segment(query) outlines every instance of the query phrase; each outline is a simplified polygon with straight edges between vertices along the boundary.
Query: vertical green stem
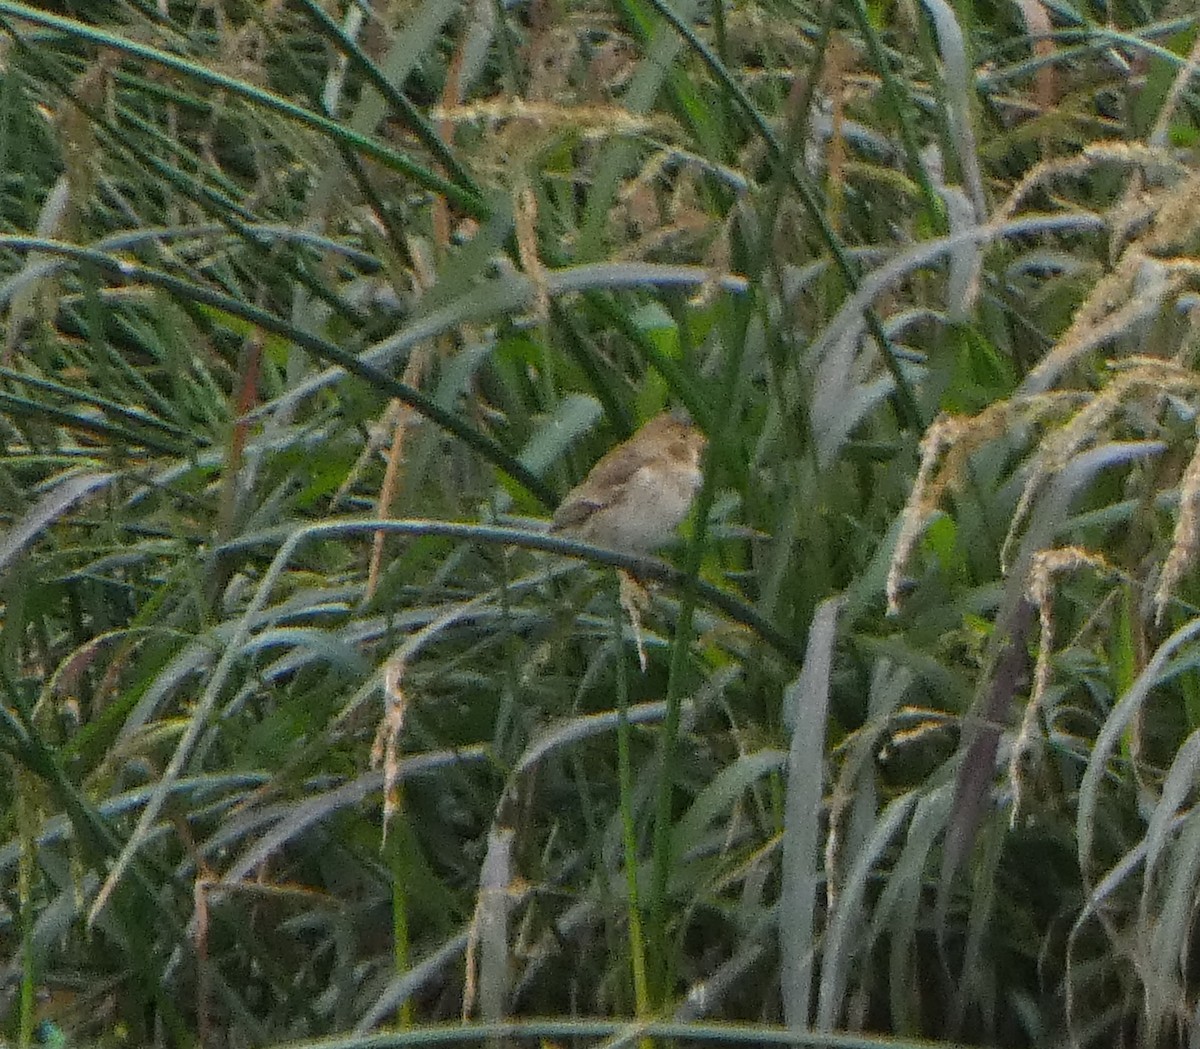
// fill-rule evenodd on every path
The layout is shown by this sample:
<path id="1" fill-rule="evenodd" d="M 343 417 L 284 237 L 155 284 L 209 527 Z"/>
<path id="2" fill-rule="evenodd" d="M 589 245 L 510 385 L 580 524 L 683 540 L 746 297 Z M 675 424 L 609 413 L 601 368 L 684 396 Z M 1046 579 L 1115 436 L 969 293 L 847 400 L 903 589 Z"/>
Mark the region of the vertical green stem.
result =
<path id="1" fill-rule="evenodd" d="M 653 880 L 650 908 L 651 938 L 655 959 L 655 991 L 658 1002 L 663 1005 L 668 1000 L 671 984 L 672 961 L 669 947 L 666 910 L 669 876 L 672 862 L 671 847 L 676 755 L 681 713 L 683 683 L 690 640 L 695 599 L 694 585 L 704 538 L 702 525 L 692 543 L 692 554 L 689 558 L 689 583 L 681 596 L 679 615 L 672 647 L 665 716 L 661 738 L 660 780 L 654 821 Z"/>
<path id="2" fill-rule="evenodd" d="M 402 975 L 410 969 L 410 936 L 407 899 L 407 885 L 410 868 L 408 849 L 413 847 L 401 793 L 397 812 L 393 816 L 388 851 L 392 876 L 392 911 L 394 967 L 397 975 Z M 414 1021 L 412 999 L 406 998 L 397 1011 L 396 1024 L 398 1029 L 409 1029 Z"/>
<path id="3" fill-rule="evenodd" d="M 630 749 L 631 729 L 628 717 L 629 695 L 626 663 L 623 648 L 623 611 L 618 593 L 614 591 L 614 664 L 619 716 L 617 733 L 619 790 L 627 888 L 627 907 L 632 975 L 637 1018 L 647 1018 L 652 1010 L 647 971 L 645 942 L 637 882 L 638 862 L 638 849 L 633 810 L 633 785 Z M 643 1040 L 643 1049 L 648 1049 L 649 1040 Z"/>
<path id="4" fill-rule="evenodd" d="M 33 827 L 32 803 L 29 794 L 31 788 L 30 779 L 24 770 L 17 770 L 14 781 L 20 841 L 20 852 L 18 874 L 18 898 L 20 913 L 22 968 L 20 998 L 19 1045 L 24 1049 L 32 1045 L 35 1022 L 35 986 L 33 940 L 33 885 L 36 842 Z"/>

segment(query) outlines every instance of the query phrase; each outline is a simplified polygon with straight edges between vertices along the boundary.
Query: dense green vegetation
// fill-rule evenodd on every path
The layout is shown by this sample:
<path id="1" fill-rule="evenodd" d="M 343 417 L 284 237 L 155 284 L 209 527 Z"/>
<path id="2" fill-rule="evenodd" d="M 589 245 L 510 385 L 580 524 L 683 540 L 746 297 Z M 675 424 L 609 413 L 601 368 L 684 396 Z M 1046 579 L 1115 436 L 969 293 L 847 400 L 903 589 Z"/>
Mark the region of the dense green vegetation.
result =
<path id="1" fill-rule="evenodd" d="M 1200 879 L 1200 592 L 1193 565 L 1200 538 L 1200 73 L 1200 20 L 1194 0 L 482 0 L 0 3 L 0 602 L 0 920 L 2 1036 L 14 1044 L 255 1046 L 336 1036 L 324 1045 L 459 1044 L 875 1044 L 895 1038 L 1027 1046 L 1177 1045 L 1200 1038 L 1196 892 Z M 638 630 L 617 598 L 617 557 L 543 531 L 557 500 L 604 452 L 665 405 L 684 405 L 709 437 L 704 486 L 677 543 L 637 569 L 654 586 Z"/>

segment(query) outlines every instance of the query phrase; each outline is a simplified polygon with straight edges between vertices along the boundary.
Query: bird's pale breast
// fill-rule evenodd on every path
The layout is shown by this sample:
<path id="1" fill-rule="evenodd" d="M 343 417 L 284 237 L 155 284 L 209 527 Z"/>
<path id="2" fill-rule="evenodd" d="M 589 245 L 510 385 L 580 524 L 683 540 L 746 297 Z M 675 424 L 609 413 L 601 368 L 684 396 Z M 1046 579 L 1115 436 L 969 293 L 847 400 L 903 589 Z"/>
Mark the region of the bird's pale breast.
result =
<path id="1" fill-rule="evenodd" d="M 641 553 L 649 552 L 666 541 L 686 515 L 701 480 L 700 470 L 643 466 L 630 477 L 613 503 L 594 515 L 589 524 L 589 538 L 599 545 Z"/>

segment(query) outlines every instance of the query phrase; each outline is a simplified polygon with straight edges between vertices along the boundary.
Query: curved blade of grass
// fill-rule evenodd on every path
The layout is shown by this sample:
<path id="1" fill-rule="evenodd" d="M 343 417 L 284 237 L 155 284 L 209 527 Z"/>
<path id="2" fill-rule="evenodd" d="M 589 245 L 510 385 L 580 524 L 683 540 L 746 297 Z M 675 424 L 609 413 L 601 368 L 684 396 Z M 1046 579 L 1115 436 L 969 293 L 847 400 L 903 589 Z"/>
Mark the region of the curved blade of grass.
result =
<path id="1" fill-rule="evenodd" d="M 622 715 L 620 711 L 610 710 L 603 712 L 576 716 L 560 724 L 553 724 L 543 731 L 528 745 L 513 769 L 513 776 L 523 774 L 537 765 L 549 754 L 563 747 L 569 747 L 604 734 L 615 733 Z M 666 704 L 661 701 L 631 705 L 624 715 L 630 724 L 651 724 L 661 721 L 665 714 Z"/>
<path id="2" fill-rule="evenodd" d="M 677 822 L 673 831 L 675 842 L 671 853 L 682 863 L 689 851 L 702 837 L 712 823 L 733 811 L 746 790 L 765 776 L 777 770 L 788 762 L 788 754 L 780 750 L 766 749 L 739 756 L 733 763 L 723 768 L 714 779 L 701 790 L 687 811 Z"/>
<path id="3" fill-rule="evenodd" d="M 1154 901 L 1155 905 L 1139 916 L 1139 943 L 1145 946 L 1146 970 L 1146 1011 L 1161 1024 L 1170 1022 L 1176 1014 L 1175 1006 L 1185 992 L 1185 961 L 1189 951 L 1191 917 L 1195 901 L 1195 887 L 1200 876 L 1200 822 L 1192 812 L 1183 818 L 1169 866 L 1162 871 L 1167 887 Z M 1144 887 L 1150 882 L 1148 869 Z"/>
<path id="4" fill-rule="evenodd" d="M 814 932 L 821 851 L 819 847 L 824 776 L 824 749 L 833 652 L 837 634 L 837 617 L 843 598 L 831 598 L 821 603 L 812 619 L 802 671 L 784 693 L 784 721 L 791 733 L 785 803 L 779 917 L 780 983 L 785 1021 L 789 1031 L 808 1030 L 812 976 L 816 952 Z"/>
<path id="5" fill-rule="evenodd" d="M 339 811 L 359 805 L 367 798 L 381 794 L 383 787 L 383 771 L 367 772 L 334 789 L 312 794 L 296 801 L 247 811 L 204 845 L 207 849 L 216 852 L 261 826 L 272 824 L 271 829 L 255 840 L 230 862 L 222 877 L 223 883 L 234 884 L 246 877 L 259 865 L 288 843 Z M 481 745 L 459 748 L 455 750 L 406 755 L 399 765 L 398 777 L 401 782 L 444 769 L 488 760 L 487 749 Z"/>
<path id="6" fill-rule="evenodd" d="M 377 1026 L 434 979 L 445 980 L 444 970 L 456 964 L 467 948 L 469 934 L 464 931 L 446 942 L 403 973 L 392 979 L 354 1026 L 355 1034 L 364 1034 Z"/>
<path id="7" fill-rule="evenodd" d="M 953 803 L 953 783 L 944 783 L 918 801 L 910 821 L 904 845 L 887 878 L 874 910 L 870 932 L 872 943 L 886 933 L 889 946 L 889 1000 L 893 1030 L 901 1033 L 919 1030 L 920 998 L 913 961 L 918 949 L 917 934 L 927 882 L 926 871 L 930 856 L 946 827 Z"/>
<path id="8" fill-rule="evenodd" d="M 691 987 L 675 1010 L 672 1019 L 676 1021 L 694 1021 L 717 1012 L 725 1005 L 727 993 L 734 990 L 747 973 L 771 948 L 777 924 L 777 907 L 767 907 L 760 912 L 755 927 L 745 926 L 741 946 L 713 972 Z"/>
<path id="9" fill-rule="evenodd" d="M 4 360 L 11 359 L 26 325 L 33 317 L 39 297 L 38 293 L 45 283 L 45 261 L 31 252 L 20 270 L 4 283 L 19 286 L 20 291 L 13 296 L 5 336 Z M 35 228 L 36 235 L 53 240 L 69 223 L 69 217 L 76 211 L 72 206 L 72 183 L 64 173 L 58 178 L 43 202 Z"/>
<path id="10" fill-rule="evenodd" d="M 518 458 L 533 474 L 542 475 L 553 463 L 557 462 L 579 437 L 590 430 L 601 414 L 601 406 L 594 397 L 575 393 L 560 400 L 553 413 L 527 441 Z"/>
<path id="11" fill-rule="evenodd" d="M 1079 867 L 1086 873 L 1091 867 L 1091 856 L 1095 831 L 1095 817 L 1101 785 L 1108 771 L 1108 761 L 1118 742 L 1160 678 L 1167 665 L 1177 651 L 1200 636 L 1200 617 L 1189 621 L 1175 631 L 1158 647 L 1142 672 L 1109 713 L 1100 729 L 1088 760 L 1080 786 L 1076 820 Z M 1143 846 L 1148 846 L 1149 840 L 1143 839 Z"/>
<path id="12" fill-rule="evenodd" d="M 489 831 L 486 852 L 482 863 L 474 922 L 474 931 L 477 941 L 478 974 L 477 979 L 479 1013 L 484 1020 L 497 1020 L 507 1014 L 510 959 L 509 934 L 509 920 L 512 903 L 510 897 L 513 880 L 513 849 L 515 834 L 514 828 L 494 825 Z"/>
<path id="13" fill-rule="evenodd" d="M 84 473 L 69 476 L 58 482 L 37 501 L 14 525 L 7 533 L 0 537 L 0 573 L 49 527 L 78 502 L 92 493 L 112 483 L 119 475 L 112 473 Z"/>
<path id="14" fill-rule="evenodd" d="M 276 557 L 293 556 L 297 545 L 313 538 L 360 534 L 368 530 L 390 532 L 400 535 L 437 535 L 546 551 L 626 570 L 640 579 L 660 582 L 677 589 L 693 584 L 698 598 L 749 628 L 783 656 L 798 664 L 803 662 L 803 651 L 794 639 L 782 632 L 736 596 L 703 580 L 689 581 L 689 573 L 656 558 L 633 556 L 553 534 L 519 529 L 432 520 L 378 520 L 347 519 L 300 527 L 286 526 L 236 538 L 218 548 L 217 553 L 268 545 L 284 544 Z"/>
<path id="15" fill-rule="evenodd" d="M 863 907 L 871 874 L 882 853 L 908 818 L 919 797 L 914 791 L 892 800 L 880 815 L 867 842 L 859 854 L 838 898 L 837 906 L 828 921 L 828 927 L 822 945 L 820 982 L 815 1031 L 833 1031 L 844 1006 L 845 982 L 855 957 L 867 957 L 873 945 L 869 937 L 864 941 L 861 936 L 864 919 Z"/>
<path id="16" fill-rule="evenodd" d="M 1105 228 L 1106 222 L 1100 215 L 1089 213 L 1027 215 L 1005 222 L 988 224 L 924 242 L 900 254 L 873 270 L 862 280 L 854 294 L 845 300 L 838 311 L 813 342 L 808 352 L 818 358 L 833 350 L 845 336 L 855 328 L 877 297 L 898 282 L 909 278 L 912 273 L 933 263 L 957 249 L 976 244 L 986 244 L 999 239 L 1056 232 L 1095 232 Z"/>
<path id="17" fill-rule="evenodd" d="M 589 1018 L 585 1019 L 522 1020 L 499 1023 L 475 1022 L 456 1022 L 425 1025 L 405 1031 L 289 1042 L 289 1049 L 404 1049 L 408 1047 L 453 1045 L 474 1046 L 488 1041 L 569 1042 L 580 1040 L 611 1039 L 609 1046 L 624 1047 L 643 1037 L 735 1047 L 794 1046 L 803 1049 L 930 1049 L 930 1042 L 879 1036 L 814 1032 L 809 1034 L 774 1025 L 726 1022 L 695 1023 L 664 1021 L 634 1021 Z"/>
<path id="18" fill-rule="evenodd" d="M 921 0 L 934 23 L 943 64 L 944 80 L 947 91 L 946 107 L 949 125 L 959 162 L 975 212 L 975 222 L 982 223 L 987 219 L 987 206 L 971 115 L 971 81 L 964 37 L 955 12 L 945 0 Z"/>
<path id="19" fill-rule="evenodd" d="M 270 779 L 265 773 L 228 773 L 185 778 L 176 782 L 173 792 L 181 796 L 194 795 L 218 795 L 225 792 L 229 797 L 242 797 L 265 785 Z M 125 817 L 144 806 L 152 791 L 152 787 L 144 786 L 123 792 L 95 804 L 95 812 L 102 817 Z M 39 848 L 60 845 L 68 841 L 72 833 L 72 824 L 68 815 L 57 815 L 44 819 L 37 833 L 36 842 Z M 6 870 L 19 862 L 20 842 L 16 841 L 0 847 L 0 871 Z"/>
<path id="20" fill-rule="evenodd" d="M 1191 734 L 1176 752 L 1152 814 L 1145 834 L 1146 850 L 1144 880 L 1141 905 L 1142 919 L 1144 923 L 1148 920 L 1152 890 L 1159 862 L 1169 842 L 1178 811 L 1185 801 L 1195 783 L 1200 766 L 1200 730 Z"/>

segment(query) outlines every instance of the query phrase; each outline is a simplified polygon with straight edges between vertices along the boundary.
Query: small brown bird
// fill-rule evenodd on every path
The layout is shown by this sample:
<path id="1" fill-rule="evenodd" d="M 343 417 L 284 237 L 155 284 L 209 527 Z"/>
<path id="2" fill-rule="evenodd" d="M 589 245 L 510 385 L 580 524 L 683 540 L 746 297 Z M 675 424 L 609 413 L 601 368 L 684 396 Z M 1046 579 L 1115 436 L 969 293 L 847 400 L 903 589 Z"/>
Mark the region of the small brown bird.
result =
<path id="1" fill-rule="evenodd" d="M 626 441 L 610 451 L 592 468 L 585 480 L 566 495 L 554 515 L 551 531 L 568 533 L 599 546 L 641 556 L 666 542 L 687 514 L 695 494 L 702 482 L 700 462 L 707 439 L 681 411 L 666 411 L 654 417 Z"/>

